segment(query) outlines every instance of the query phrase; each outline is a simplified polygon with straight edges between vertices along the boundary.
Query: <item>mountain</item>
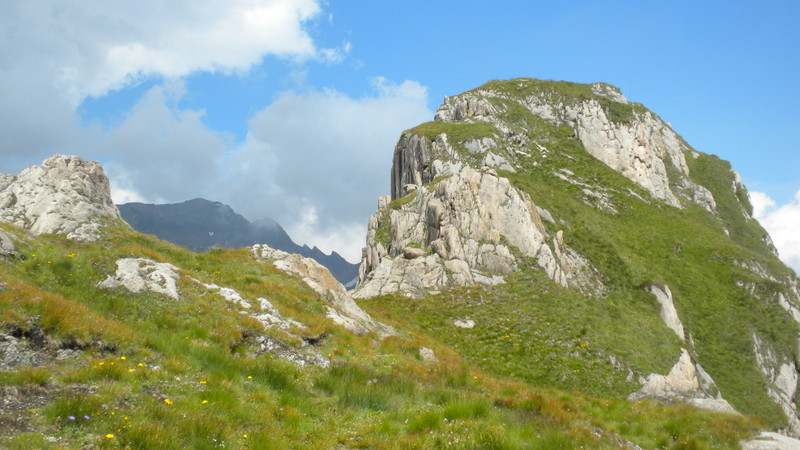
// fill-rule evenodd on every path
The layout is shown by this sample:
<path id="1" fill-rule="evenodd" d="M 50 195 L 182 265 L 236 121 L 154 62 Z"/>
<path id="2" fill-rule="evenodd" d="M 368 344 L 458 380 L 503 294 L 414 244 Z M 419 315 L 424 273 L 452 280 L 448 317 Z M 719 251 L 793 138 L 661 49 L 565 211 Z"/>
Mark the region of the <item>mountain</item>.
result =
<path id="1" fill-rule="evenodd" d="M 403 132 L 395 149 L 389 196 L 382 198 L 370 223 L 357 289 L 349 292 L 317 261 L 263 244 L 198 253 L 132 229 L 113 206 L 102 166 L 59 154 L 17 175 L 0 175 L 0 447 L 6 448 L 584 448 L 799 448 L 795 404 L 800 308 L 796 275 L 778 260 L 766 233 L 751 217 L 746 189 L 728 163 L 695 150 L 645 106 L 629 103 L 613 86 L 518 79 L 492 82 L 445 100 L 434 120 Z M 219 215 L 233 213 L 219 204 Z"/>
<path id="2" fill-rule="evenodd" d="M 264 243 L 274 248 L 312 258 L 329 269 L 336 279 L 344 285 L 357 278 L 358 265 L 349 263 L 336 252 L 327 255 L 317 248 L 296 245 L 281 226 L 272 219 L 267 217 L 253 223 L 236 213 L 228 205 L 198 198 L 184 202 L 173 204 L 160 204 L 128 203 L 117 206 L 123 219 L 135 229 L 143 233 L 154 234 L 160 238 L 200 253 L 213 248 L 238 248 Z"/>
<path id="3" fill-rule="evenodd" d="M 642 105 L 626 101 L 617 88 L 603 83 L 587 84 L 517 79 L 493 82 L 445 100 L 432 121 L 403 132 L 394 151 L 390 195 L 379 200 L 379 209 L 369 221 L 368 240 L 354 297 L 373 300 L 384 309 L 408 318 L 460 350 L 469 361 L 492 373 L 529 383 L 634 400 L 656 398 L 683 402 L 704 408 L 754 415 L 796 437 L 800 432 L 796 408 L 800 294 L 796 274 L 781 263 L 766 231 L 754 220 L 746 189 L 728 162 L 694 149 L 665 122 Z"/>

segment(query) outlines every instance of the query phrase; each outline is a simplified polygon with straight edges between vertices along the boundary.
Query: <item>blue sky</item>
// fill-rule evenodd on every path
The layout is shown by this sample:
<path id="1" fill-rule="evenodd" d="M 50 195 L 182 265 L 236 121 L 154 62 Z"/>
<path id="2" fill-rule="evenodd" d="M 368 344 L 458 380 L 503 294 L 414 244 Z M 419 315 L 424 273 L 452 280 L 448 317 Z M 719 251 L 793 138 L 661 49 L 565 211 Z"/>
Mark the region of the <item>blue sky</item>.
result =
<path id="1" fill-rule="evenodd" d="M 800 221 L 800 153 L 795 135 L 800 121 L 800 35 L 795 27 L 800 17 L 799 2 L 642 2 L 407 1 L 223 0 L 114 2 L 87 0 L 77 5 L 52 0 L 0 5 L 0 92 L 7 101 L 0 105 L 0 172 L 13 173 L 54 153 L 72 153 L 104 162 L 118 201 L 177 202 L 200 196 L 225 202 L 252 219 L 268 214 L 283 224 L 296 240 L 356 259 L 378 196 L 386 193 L 393 145 L 402 130 L 429 119 L 444 96 L 457 94 L 495 78 L 528 77 L 585 82 L 604 81 L 618 86 L 630 100 L 643 103 L 667 121 L 697 149 L 730 160 L 751 191 L 756 191 L 762 222 L 775 221 L 770 232 L 788 243 L 783 254 L 800 256 L 800 243 L 792 235 Z"/>

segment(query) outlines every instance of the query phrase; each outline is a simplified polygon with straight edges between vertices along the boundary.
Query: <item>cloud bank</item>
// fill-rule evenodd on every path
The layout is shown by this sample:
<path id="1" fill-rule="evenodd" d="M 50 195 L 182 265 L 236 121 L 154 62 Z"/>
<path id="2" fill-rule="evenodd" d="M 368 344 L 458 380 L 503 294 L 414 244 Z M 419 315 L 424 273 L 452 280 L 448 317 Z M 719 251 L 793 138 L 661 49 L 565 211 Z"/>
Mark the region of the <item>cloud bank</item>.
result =
<path id="1" fill-rule="evenodd" d="M 204 122 L 205 110 L 178 107 L 187 94 L 183 79 L 199 70 L 240 77 L 273 55 L 302 74 L 304 62 L 341 63 L 351 49 L 346 39 L 336 48 L 321 48 L 308 32 L 322 15 L 321 0 L 198 0 L 190 1 L 144 0 L 133 3 L 90 0 L 78 2 L 43 0 L 34 2 L 2 2 L 0 11 L 0 98 L 1 172 L 14 173 L 55 153 L 71 153 L 102 162 L 111 180 L 115 201 L 179 202 L 199 196 L 225 202 L 253 220 L 269 214 L 285 226 L 296 241 L 343 253 L 350 261 L 358 261 L 369 215 L 375 210 L 377 196 L 387 192 L 392 149 L 400 131 L 430 118 L 426 88 L 413 81 L 394 83 L 379 77 L 372 80 L 372 91 L 358 99 L 334 90 L 310 89 L 283 92 L 268 106 L 252 113 L 246 139 L 237 145 L 232 136 L 211 130 Z M 112 125 L 83 124 L 77 109 L 83 101 L 135 86 L 144 81 L 156 82 Z"/>
<path id="2" fill-rule="evenodd" d="M 800 230 L 800 193 L 799 189 L 792 200 L 785 204 L 778 206 L 775 201 L 766 194 L 761 192 L 750 192 L 750 199 L 753 206 L 754 216 L 769 233 L 779 253 L 781 260 L 794 269 L 796 273 L 800 274 Z"/>
<path id="3" fill-rule="evenodd" d="M 52 153 L 83 150 L 82 131 L 75 109 L 86 97 L 101 97 L 110 91 L 131 86 L 148 77 L 175 80 L 197 71 L 244 72 L 268 55 L 299 60 L 313 58 L 323 59 L 341 52 L 317 48 L 304 27 L 322 11 L 316 0 L 195 0 L 191 1 L 143 0 L 134 2 L 38 0 L 34 2 L 0 2 L 0 89 L 0 134 L 3 138 L 2 155 L 13 169 L 19 169 L 33 158 L 40 160 Z"/>
<path id="4" fill-rule="evenodd" d="M 334 90 L 285 92 L 250 120 L 248 136 L 241 145 L 234 145 L 231 139 L 210 130 L 202 123 L 202 111 L 171 108 L 181 93 L 180 87 L 155 87 L 149 90 L 117 127 L 96 135 L 92 153 L 110 160 L 104 165 L 111 179 L 115 201 L 177 202 L 200 196 L 229 204 L 238 212 L 253 220 L 269 215 L 283 225 L 295 241 L 316 245 L 326 252 L 336 250 L 351 261 L 359 261 L 368 218 L 377 208 L 377 197 L 388 193 L 392 151 L 401 131 L 429 118 L 433 115 L 427 108 L 427 90 L 417 82 L 407 81 L 397 84 L 378 78 L 373 81 L 373 93 L 362 98 L 352 98 Z"/>

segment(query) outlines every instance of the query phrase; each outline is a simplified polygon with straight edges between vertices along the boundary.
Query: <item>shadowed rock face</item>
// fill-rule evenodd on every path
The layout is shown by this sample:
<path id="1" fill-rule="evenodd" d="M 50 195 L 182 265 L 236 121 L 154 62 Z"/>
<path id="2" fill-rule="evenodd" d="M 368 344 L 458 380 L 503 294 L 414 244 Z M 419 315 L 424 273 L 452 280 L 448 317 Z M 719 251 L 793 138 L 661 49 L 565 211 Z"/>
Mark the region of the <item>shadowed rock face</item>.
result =
<path id="1" fill-rule="evenodd" d="M 99 218 L 121 219 L 119 212 L 111 199 L 108 179 L 99 163 L 86 161 L 76 156 L 54 155 L 44 161 L 41 165 L 28 168 L 16 176 L 3 175 L 0 179 L 0 220 L 28 230 L 35 234 L 63 234 L 72 239 L 81 240 L 96 240 L 99 236 Z"/>

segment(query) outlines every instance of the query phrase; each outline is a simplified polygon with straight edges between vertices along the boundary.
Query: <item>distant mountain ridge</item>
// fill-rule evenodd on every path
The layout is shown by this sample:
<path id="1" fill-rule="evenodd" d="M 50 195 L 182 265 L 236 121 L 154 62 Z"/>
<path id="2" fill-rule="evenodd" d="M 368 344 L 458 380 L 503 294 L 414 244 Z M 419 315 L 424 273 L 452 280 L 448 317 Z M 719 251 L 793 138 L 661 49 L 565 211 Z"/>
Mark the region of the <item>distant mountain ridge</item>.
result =
<path id="1" fill-rule="evenodd" d="M 311 258 L 328 268 L 337 280 L 346 285 L 357 277 L 358 265 L 349 263 L 335 251 L 328 255 L 316 247 L 310 248 L 306 245 L 300 246 L 293 241 L 280 224 L 268 217 L 252 222 L 237 213 L 229 206 L 222 203 L 199 198 L 195 198 L 181 203 L 165 204 L 126 203 L 117 206 L 123 219 L 135 229 L 141 232 L 155 235 L 160 238 L 197 252 L 201 252 L 215 248 L 237 248 L 260 244 L 266 244 L 277 249 Z"/>

